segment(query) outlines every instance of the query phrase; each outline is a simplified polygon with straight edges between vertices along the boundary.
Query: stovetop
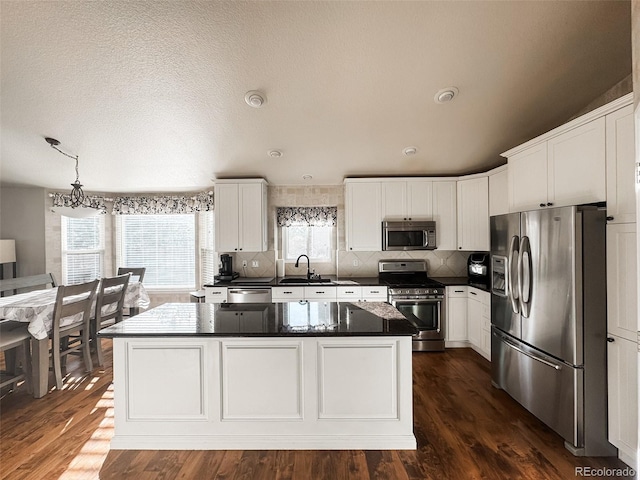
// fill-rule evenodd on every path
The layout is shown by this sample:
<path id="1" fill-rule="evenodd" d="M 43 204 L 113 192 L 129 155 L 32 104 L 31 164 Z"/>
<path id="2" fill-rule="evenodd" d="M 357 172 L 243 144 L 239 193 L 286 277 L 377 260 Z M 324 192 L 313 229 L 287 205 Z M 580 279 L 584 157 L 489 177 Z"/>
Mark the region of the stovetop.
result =
<path id="1" fill-rule="evenodd" d="M 397 288 L 430 288 L 445 289 L 442 284 L 429 278 L 427 274 L 427 265 L 425 260 L 403 260 L 380 260 L 378 268 L 378 278 L 381 284 Z"/>

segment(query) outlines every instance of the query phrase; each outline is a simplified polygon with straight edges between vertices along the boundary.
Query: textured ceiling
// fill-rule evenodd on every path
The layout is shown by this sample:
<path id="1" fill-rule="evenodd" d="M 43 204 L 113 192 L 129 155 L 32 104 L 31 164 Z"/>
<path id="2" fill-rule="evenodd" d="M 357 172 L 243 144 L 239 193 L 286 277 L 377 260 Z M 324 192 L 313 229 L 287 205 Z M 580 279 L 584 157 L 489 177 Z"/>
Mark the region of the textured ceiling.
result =
<path id="1" fill-rule="evenodd" d="M 0 181 L 4 185 L 33 185 L 66 190 L 75 178 L 73 161 L 52 150 L 42 137 L 57 137 L 66 151 L 80 156 L 80 179 L 88 191 L 117 192 L 185 191 L 210 187 L 214 178 L 261 175 L 272 184 L 339 184 L 347 175 L 431 175 L 471 173 L 502 163 L 498 154 L 560 124 L 631 72 L 630 2 L 554 2 L 531 1 L 300 2 L 2 1 L 0 5 L 1 128 Z M 461 93 L 451 104 L 435 104 L 433 97 L 440 88 L 454 85 Z M 243 99 L 248 90 L 264 91 L 268 101 L 260 110 L 249 107 Z M 401 153 L 406 146 L 417 146 L 417 154 L 408 158 Z M 274 160 L 266 152 L 280 148 L 285 156 Z M 314 176 L 310 182 L 302 179 L 304 173 Z"/>

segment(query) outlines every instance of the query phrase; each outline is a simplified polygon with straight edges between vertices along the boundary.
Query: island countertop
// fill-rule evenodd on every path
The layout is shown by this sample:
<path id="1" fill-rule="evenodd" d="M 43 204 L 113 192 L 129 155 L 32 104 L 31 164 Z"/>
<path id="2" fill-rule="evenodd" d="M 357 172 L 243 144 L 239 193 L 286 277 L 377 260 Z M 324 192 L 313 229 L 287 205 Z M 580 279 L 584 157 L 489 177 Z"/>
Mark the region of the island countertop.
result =
<path id="1" fill-rule="evenodd" d="M 164 304 L 101 330 L 98 335 L 109 338 L 126 337 L 218 336 L 223 337 L 249 337 L 334 336 L 403 336 L 417 333 L 415 327 L 397 310 L 387 303 L 369 302 L 291 302 L 285 303 L 239 304 L 227 303 L 218 304 L 200 303 L 170 303 Z"/>

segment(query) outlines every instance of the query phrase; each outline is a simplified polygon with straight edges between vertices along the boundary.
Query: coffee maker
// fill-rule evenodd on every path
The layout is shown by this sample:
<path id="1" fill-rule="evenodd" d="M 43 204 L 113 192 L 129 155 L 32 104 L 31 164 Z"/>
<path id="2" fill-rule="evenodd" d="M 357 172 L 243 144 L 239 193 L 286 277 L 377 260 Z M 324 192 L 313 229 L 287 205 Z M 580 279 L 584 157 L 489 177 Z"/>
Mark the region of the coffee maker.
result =
<path id="1" fill-rule="evenodd" d="M 233 257 L 228 254 L 221 254 L 220 257 L 220 262 L 221 266 L 219 270 L 219 274 L 214 277 L 215 282 L 223 282 L 230 281 L 238 277 L 239 275 L 238 273 L 233 271 Z"/>

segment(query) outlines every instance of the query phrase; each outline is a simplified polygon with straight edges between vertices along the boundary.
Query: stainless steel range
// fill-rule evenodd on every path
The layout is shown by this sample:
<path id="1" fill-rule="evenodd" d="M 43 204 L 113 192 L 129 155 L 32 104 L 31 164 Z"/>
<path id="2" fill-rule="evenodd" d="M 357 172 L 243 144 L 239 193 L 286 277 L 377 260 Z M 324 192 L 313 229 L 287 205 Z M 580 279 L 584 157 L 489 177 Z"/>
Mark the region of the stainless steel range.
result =
<path id="1" fill-rule="evenodd" d="M 413 337 L 413 351 L 444 351 L 445 331 L 444 327 L 445 289 L 441 284 L 429 278 L 427 274 L 427 263 L 423 260 L 379 260 L 378 277 L 380 282 L 388 287 L 388 301 L 405 315 L 410 322 L 418 329 L 418 333 Z"/>

